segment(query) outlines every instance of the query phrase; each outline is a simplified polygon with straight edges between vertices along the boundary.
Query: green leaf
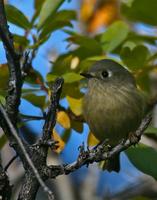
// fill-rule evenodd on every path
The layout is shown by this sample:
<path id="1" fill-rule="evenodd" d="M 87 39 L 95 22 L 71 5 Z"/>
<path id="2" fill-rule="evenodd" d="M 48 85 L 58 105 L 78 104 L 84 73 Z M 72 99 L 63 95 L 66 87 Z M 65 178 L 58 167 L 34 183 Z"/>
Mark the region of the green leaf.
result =
<path id="1" fill-rule="evenodd" d="M 65 54 L 64 54 L 58 57 L 57 59 L 53 64 L 52 70 L 53 74 L 57 75 L 59 76 L 64 74 L 70 71 L 72 69 L 70 69 L 72 58 L 73 60 L 73 56 L 69 53 Z"/>
<path id="2" fill-rule="evenodd" d="M 157 135 L 157 128 L 152 126 L 149 126 L 145 131 L 146 134 L 153 134 Z"/>
<path id="3" fill-rule="evenodd" d="M 14 42 L 20 45 L 25 47 L 29 44 L 29 40 L 25 37 L 20 35 L 14 34 L 13 35 Z"/>
<path id="4" fill-rule="evenodd" d="M 150 92 L 150 79 L 149 74 L 147 70 L 145 70 L 141 73 L 140 73 L 136 79 L 137 85 L 140 86 L 141 90 L 145 91 Z"/>
<path id="5" fill-rule="evenodd" d="M 46 35 L 46 36 L 40 39 L 41 38 L 38 39 L 34 45 L 28 46 L 29 49 L 38 49 L 42 44 L 48 40 L 50 35 Z"/>
<path id="6" fill-rule="evenodd" d="M 7 141 L 7 137 L 3 134 L 0 138 L 0 149 L 2 149 L 4 145 L 5 145 Z"/>
<path id="7" fill-rule="evenodd" d="M 127 3 L 122 3 L 121 6 L 121 13 L 128 19 L 134 22 L 143 22 L 152 25 L 157 25 L 157 17 L 156 12 L 157 8 L 157 4 L 156 0 L 136 0 L 132 1 L 131 5 L 127 5 Z"/>
<path id="8" fill-rule="evenodd" d="M 69 140 L 71 135 L 71 129 L 65 129 L 63 135 L 62 134 L 62 139 L 66 144 Z"/>
<path id="9" fill-rule="evenodd" d="M 0 96 L 0 103 L 5 104 L 6 100 L 5 102 L 5 97 L 1 95 Z"/>
<path id="10" fill-rule="evenodd" d="M 31 28 L 31 24 L 25 15 L 19 10 L 15 7 L 11 5 L 7 4 L 5 5 L 5 9 L 8 21 L 20 27 L 25 29 L 29 29 Z"/>
<path id="11" fill-rule="evenodd" d="M 71 83 L 79 81 L 84 78 L 79 74 L 72 72 L 70 72 L 65 74 L 62 76 L 64 78 L 64 82 L 67 83 Z"/>
<path id="12" fill-rule="evenodd" d="M 64 78 L 64 82 L 67 83 L 71 83 L 79 81 L 83 78 L 82 76 L 78 74 L 73 72 L 68 72 L 70 73 L 66 73 L 61 76 Z M 48 82 L 52 81 L 53 82 L 57 77 L 57 75 L 51 74 L 49 73 L 47 76 L 47 80 Z"/>
<path id="13" fill-rule="evenodd" d="M 0 90 L 6 90 L 7 88 L 8 80 L 9 76 L 8 65 L 6 64 L 0 64 Z"/>
<path id="14" fill-rule="evenodd" d="M 157 45 L 156 44 L 157 37 L 155 36 L 147 35 L 143 34 L 139 34 L 135 32 L 129 32 L 127 39 L 128 41 L 132 41 L 132 42 L 136 43 L 136 45 L 142 44 L 144 45 L 146 43 L 153 45 Z"/>
<path id="15" fill-rule="evenodd" d="M 41 84 L 39 85 L 45 84 L 43 82 L 43 78 L 41 74 L 39 73 L 40 72 L 32 68 L 31 67 L 28 73 L 28 75 L 25 79 L 26 82 L 30 84 Z"/>
<path id="16" fill-rule="evenodd" d="M 50 73 L 48 74 L 47 74 L 46 78 L 48 82 L 52 82 L 55 81 L 55 80 L 57 77 L 58 76 Z"/>
<path id="17" fill-rule="evenodd" d="M 83 123 L 77 121 L 71 120 L 71 125 L 72 129 L 79 133 L 83 133 Z"/>
<path id="18" fill-rule="evenodd" d="M 69 96 L 77 99 L 78 98 L 82 98 L 83 97 L 83 93 L 80 92 L 80 86 L 79 88 L 80 84 L 79 82 L 74 82 L 72 83 L 66 83 L 63 85 L 62 96 L 64 97 L 65 96 Z"/>
<path id="19" fill-rule="evenodd" d="M 129 28 L 127 24 L 121 21 L 117 21 L 115 22 L 110 26 L 109 26 L 105 32 L 106 33 L 103 33 L 101 38 L 102 46 L 103 50 L 107 52 L 110 52 L 114 50 L 126 39 L 129 32 Z"/>
<path id="20" fill-rule="evenodd" d="M 128 65 L 126 66 L 133 70 L 139 69 L 143 67 L 145 66 L 143 65 L 145 65 L 148 58 L 149 52 L 146 46 L 140 45 L 138 46 L 134 46 L 136 47 L 131 50 L 129 47 L 124 47 L 121 52 L 120 54 L 122 61 L 123 59 L 124 64 Z"/>
<path id="21" fill-rule="evenodd" d="M 45 98 L 47 97 L 43 96 L 38 96 L 34 94 L 28 94 L 24 95 L 21 97 L 28 101 L 35 106 L 40 108 L 40 109 L 44 108 L 45 102 Z"/>
<path id="22" fill-rule="evenodd" d="M 64 1 L 65 0 L 45 0 L 45 1 L 41 9 L 39 16 L 39 22 L 37 26 L 39 30 L 44 24 L 45 24 L 48 19 L 50 19 L 53 14 L 54 14 Z M 51 20 L 53 20 L 52 18 Z"/>
<path id="23" fill-rule="evenodd" d="M 35 10 L 41 10 L 42 6 L 45 1 L 46 0 L 34 0 L 34 6 Z"/>
<path id="24" fill-rule="evenodd" d="M 130 160 L 134 165 L 135 167 L 144 173 L 149 175 L 157 179 L 157 172 L 156 168 L 157 164 L 157 151 L 154 149 L 150 147 L 141 144 L 137 146 L 139 147 L 132 147 L 126 150 L 126 153 Z"/>
<path id="25" fill-rule="evenodd" d="M 72 27 L 72 25 L 70 21 L 76 19 L 76 12 L 72 10 L 64 10 L 60 11 L 55 14 L 54 13 L 53 20 L 49 20 L 44 26 L 42 31 L 40 35 L 40 38 L 44 37 L 45 35 L 49 34 L 53 31 L 57 29 L 63 28 L 63 27 L 67 26 Z"/>
<path id="26" fill-rule="evenodd" d="M 69 41 L 80 46 L 81 48 L 85 48 L 86 51 L 96 52 L 97 54 L 98 55 L 102 53 L 102 50 L 101 45 L 96 39 L 85 36 L 83 35 L 75 34 L 73 35 L 67 39 Z"/>

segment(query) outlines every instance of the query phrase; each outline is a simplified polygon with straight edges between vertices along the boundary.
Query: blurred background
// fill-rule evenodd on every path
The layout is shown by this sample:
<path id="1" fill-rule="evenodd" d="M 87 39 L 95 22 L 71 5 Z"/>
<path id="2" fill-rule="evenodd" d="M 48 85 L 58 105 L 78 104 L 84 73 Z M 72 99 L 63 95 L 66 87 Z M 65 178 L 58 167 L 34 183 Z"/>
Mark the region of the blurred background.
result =
<path id="1" fill-rule="evenodd" d="M 43 0 L 8 0 L 6 3 L 6 11 L 10 29 L 13 34 L 16 48 L 20 53 L 30 52 L 30 67 L 28 76 L 23 87 L 22 100 L 20 107 L 21 119 L 19 125 L 21 136 L 25 138 L 29 143 L 33 143 L 41 136 L 44 120 L 35 118 L 36 115 L 42 117 L 48 106 L 49 94 L 48 86 L 52 84 L 56 77 L 61 76 L 65 79 L 62 97 L 60 103 L 61 109 L 58 113 L 56 126 L 52 136 L 59 141 L 59 148 L 55 152 L 49 151 L 48 164 L 54 164 L 71 163 L 77 159 L 79 146 L 84 142 L 86 147 L 92 143 L 88 125 L 76 119 L 82 115 L 81 104 L 83 95 L 86 87 L 86 83 L 78 73 L 88 68 L 94 61 L 104 58 L 110 58 L 115 60 L 129 69 L 134 75 L 139 87 L 151 97 L 156 94 L 157 88 L 157 0 L 80 0 L 76 1 L 72 0 L 53 1 Z M 57 200 L 67 199 L 70 200 L 109 200 L 124 200 L 128 199 L 133 200 L 138 200 L 157 199 L 157 185 L 156 181 L 157 177 L 157 118 L 156 109 L 154 109 L 153 119 L 152 123 L 143 136 L 140 144 L 121 154 L 121 169 L 120 173 L 101 171 L 96 164 L 86 166 L 67 176 L 61 176 L 54 180 L 47 181 L 55 192 Z M 18 158 L 7 170 L 14 190 L 14 199 L 16 199 L 22 179 L 24 171 Z M 5 102 L 6 87 L 8 75 L 5 53 L 2 43 L 0 41 L 0 100 Z M 14 155 L 8 144 L 7 140 L 1 131 L 0 143 L 2 163 L 3 162 L 4 167 Z M 36 199 L 47 199 L 40 189 Z M 28 118 L 28 115 L 33 117 Z"/>

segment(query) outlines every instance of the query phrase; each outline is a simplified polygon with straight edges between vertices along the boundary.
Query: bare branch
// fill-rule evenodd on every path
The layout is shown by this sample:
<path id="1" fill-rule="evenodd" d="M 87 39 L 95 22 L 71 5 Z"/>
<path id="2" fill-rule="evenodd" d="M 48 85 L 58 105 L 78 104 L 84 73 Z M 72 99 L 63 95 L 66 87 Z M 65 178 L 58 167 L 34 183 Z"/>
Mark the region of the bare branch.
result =
<path id="1" fill-rule="evenodd" d="M 12 134 L 20 147 L 21 150 L 25 156 L 26 159 L 29 165 L 32 169 L 33 173 L 34 171 L 35 176 L 39 182 L 41 186 L 46 193 L 48 193 L 49 196 L 51 200 L 55 199 L 54 198 L 53 194 L 45 184 L 41 178 L 39 174 L 39 173 L 35 167 L 26 150 L 24 147 L 24 146 L 20 138 L 19 137 L 17 132 L 7 115 L 7 114 L 2 105 L 0 103 L 0 111 L 1 117 L 5 120 L 7 125 L 10 130 L 11 133 L 12 131 Z"/>
<path id="2" fill-rule="evenodd" d="M 7 112 L 9 115 L 9 117 L 14 125 L 16 125 L 17 120 L 18 108 L 19 107 L 21 94 L 22 80 L 20 65 L 20 58 L 18 54 L 16 52 L 14 48 L 12 37 L 11 33 L 9 31 L 7 22 L 4 8 L 4 4 L 3 0 L 0 0 L 0 36 L 1 38 L 6 51 L 6 56 L 8 61 L 9 71 L 10 72 L 8 88 L 8 95 L 6 98 L 6 108 Z"/>
<path id="3" fill-rule="evenodd" d="M 11 189 L 12 189 L 10 185 L 9 186 L 9 182 L 8 177 L 3 168 L 1 164 L 1 157 L 0 159 L 0 199 L 6 200 L 10 200 L 11 198 Z"/>
<path id="4" fill-rule="evenodd" d="M 52 131 L 55 125 L 56 121 L 56 114 L 59 103 L 60 96 L 62 88 L 63 82 L 64 82 L 63 78 L 59 78 L 57 79 L 56 79 L 55 83 L 52 88 L 52 93 L 50 99 L 50 104 L 48 108 L 48 111 L 46 116 L 45 123 L 43 129 L 43 134 L 42 141 L 46 141 L 50 139 L 51 139 Z"/>
<path id="5" fill-rule="evenodd" d="M 108 148 L 104 148 L 106 144 L 104 143 L 97 146 L 97 147 L 90 150 L 84 151 L 84 150 L 80 152 L 78 159 L 74 162 L 73 163 L 61 166 L 49 166 L 45 171 L 49 177 L 55 178 L 55 174 L 56 172 L 56 176 L 64 174 L 68 174 L 75 171 L 85 165 L 88 165 L 95 162 L 99 162 L 103 160 L 107 160 L 109 159 L 118 153 L 123 151 L 130 147 L 132 145 L 134 145 L 138 143 L 143 133 L 148 126 L 151 120 L 152 119 L 150 114 L 148 114 L 143 120 L 140 126 L 135 133 L 135 140 L 133 141 L 129 139 L 128 138 L 125 142 L 123 141 L 109 151 Z"/>

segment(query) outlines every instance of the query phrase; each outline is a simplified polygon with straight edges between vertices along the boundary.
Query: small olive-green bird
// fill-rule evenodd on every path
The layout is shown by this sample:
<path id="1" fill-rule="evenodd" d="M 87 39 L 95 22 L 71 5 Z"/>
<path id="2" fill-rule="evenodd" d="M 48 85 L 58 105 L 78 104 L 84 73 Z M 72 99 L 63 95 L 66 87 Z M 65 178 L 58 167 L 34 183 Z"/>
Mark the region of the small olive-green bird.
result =
<path id="1" fill-rule="evenodd" d="M 91 68 L 88 72 L 80 74 L 88 79 L 88 88 L 87 92 L 84 97 L 83 105 L 83 109 L 84 117 L 89 126 L 90 129 L 96 138 L 101 142 L 107 139 L 109 144 L 111 148 L 128 138 L 130 133 L 133 133 L 139 126 L 145 114 L 146 110 L 146 98 L 142 91 L 137 89 L 134 77 L 130 72 L 119 64 L 112 60 L 105 59 L 96 62 Z M 120 168 L 119 154 L 109 160 L 106 164 L 105 168 L 109 171 L 114 171 L 119 172 Z"/>

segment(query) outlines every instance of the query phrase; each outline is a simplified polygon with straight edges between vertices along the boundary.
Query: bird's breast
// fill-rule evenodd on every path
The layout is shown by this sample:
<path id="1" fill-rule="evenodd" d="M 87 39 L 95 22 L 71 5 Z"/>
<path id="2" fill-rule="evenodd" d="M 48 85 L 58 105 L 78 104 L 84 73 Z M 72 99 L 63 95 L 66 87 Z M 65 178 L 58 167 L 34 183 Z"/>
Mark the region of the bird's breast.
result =
<path id="1" fill-rule="evenodd" d="M 106 139 L 109 139 L 110 144 L 113 145 L 117 144 L 121 139 L 127 138 L 129 132 L 135 131 L 139 125 L 143 116 L 143 112 L 144 108 L 143 100 L 139 92 L 136 88 L 122 86 L 119 88 L 114 87 L 105 89 L 104 87 L 99 87 L 95 89 L 90 87 L 88 92 L 84 98 L 83 108 L 84 116 L 91 130 L 98 140 L 102 141 Z"/>

